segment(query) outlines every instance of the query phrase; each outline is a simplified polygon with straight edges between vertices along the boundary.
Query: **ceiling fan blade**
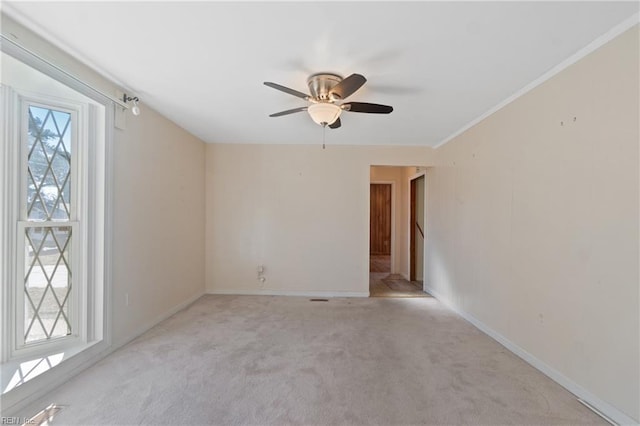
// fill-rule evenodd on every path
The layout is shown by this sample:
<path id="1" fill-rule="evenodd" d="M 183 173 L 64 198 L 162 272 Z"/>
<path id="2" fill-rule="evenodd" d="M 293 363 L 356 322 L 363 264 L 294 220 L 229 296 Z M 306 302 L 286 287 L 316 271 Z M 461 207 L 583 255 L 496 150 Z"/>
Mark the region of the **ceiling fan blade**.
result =
<path id="1" fill-rule="evenodd" d="M 348 77 L 344 79 L 330 90 L 330 95 L 335 98 L 345 99 L 352 94 L 358 90 L 367 81 L 365 77 L 359 74 L 353 74 Z"/>
<path id="2" fill-rule="evenodd" d="M 341 127 L 341 120 L 339 116 L 334 123 L 330 124 L 329 127 L 329 128 L 333 129 L 337 129 L 337 128 Z"/>
<path id="3" fill-rule="evenodd" d="M 354 102 L 350 102 L 342 105 L 342 107 L 345 111 L 365 113 L 385 114 L 389 114 L 393 111 L 393 107 L 385 105 L 369 103 Z"/>
<path id="4" fill-rule="evenodd" d="M 303 99 L 308 100 L 310 99 L 310 95 L 303 93 L 287 87 L 275 83 L 269 82 L 264 82 L 264 85 L 281 91 L 292 95 Z"/>
<path id="5" fill-rule="evenodd" d="M 301 107 L 293 109 L 283 111 L 275 113 L 269 115 L 269 117 L 277 117 L 294 113 L 305 111 L 307 110 L 307 109 L 306 105 L 305 107 Z"/>

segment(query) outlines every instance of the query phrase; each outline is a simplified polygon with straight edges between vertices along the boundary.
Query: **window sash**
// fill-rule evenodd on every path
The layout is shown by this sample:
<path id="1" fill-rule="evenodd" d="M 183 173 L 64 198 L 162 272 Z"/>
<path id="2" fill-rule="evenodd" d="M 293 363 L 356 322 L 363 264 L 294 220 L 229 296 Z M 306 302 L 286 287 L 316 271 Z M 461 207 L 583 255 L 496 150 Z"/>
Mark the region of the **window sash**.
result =
<path id="1" fill-rule="evenodd" d="M 46 222 L 18 221 L 17 256 L 16 274 L 18 279 L 14 285 L 15 299 L 13 319 L 13 348 L 12 355 L 34 353 L 44 348 L 49 349 L 66 345 L 83 339 L 84 332 L 81 319 L 83 310 L 82 301 L 83 286 L 78 281 L 81 276 L 81 255 L 76 248 L 81 245 L 80 232 L 81 227 L 79 222 L 64 222 L 50 221 Z M 69 227 L 71 235 L 69 243 L 71 247 L 69 271 L 71 275 L 71 287 L 67 302 L 68 306 L 68 318 L 72 334 L 63 336 L 26 342 L 25 331 L 25 312 L 27 301 L 25 293 L 25 279 L 29 266 L 26 261 L 28 256 L 26 252 L 27 248 L 26 232 L 28 228 L 56 228 L 59 227 Z"/>
<path id="2" fill-rule="evenodd" d="M 20 96 L 20 111 L 21 115 L 20 128 L 21 135 L 20 140 L 20 201 L 19 220 L 30 221 L 28 214 L 28 196 L 27 185 L 29 185 L 28 166 L 29 150 L 28 146 L 29 132 L 29 108 L 32 106 L 45 109 L 51 109 L 70 114 L 71 118 L 71 156 L 70 173 L 71 177 L 70 188 L 71 203 L 68 221 L 77 221 L 81 210 L 82 196 L 80 189 L 83 176 L 79 176 L 79 162 L 82 154 L 81 145 L 78 141 L 82 127 L 81 118 L 82 106 L 52 101 L 42 98 Z"/>
<path id="3" fill-rule="evenodd" d="M 17 105 L 19 111 L 19 139 L 18 160 L 19 186 L 16 236 L 14 243 L 16 250 L 15 278 L 11 290 L 13 303 L 10 321 L 11 345 L 10 358 L 36 354 L 79 342 L 86 342 L 87 338 L 85 320 L 87 309 L 83 296 L 86 292 L 87 279 L 83 265 L 87 261 L 86 224 L 80 220 L 87 208 L 86 197 L 83 191 L 87 177 L 80 166 L 85 160 L 86 150 L 80 142 L 81 136 L 87 141 L 86 128 L 87 114 L 82 105 L 51 98 L 33 95 L 19 94 Z M 25 312 L 27 300 L 25 294 L 25 268 L 27 260 L 26 234 L 27 228 L 53 228 L 62 226 L 69 227 L 71 231 L 71 251 L 69 272 L 72 278 L 70 294 L 67 302 L 71 335 L 48 338 L 27 342 L 25 335 Z M 70 114 L 71 159 L 70 164 L 70 196 L 69 217 L 63 220 L 30 220 L 28 203 L 29 167 L 29 107 L 43 108 Z"/>

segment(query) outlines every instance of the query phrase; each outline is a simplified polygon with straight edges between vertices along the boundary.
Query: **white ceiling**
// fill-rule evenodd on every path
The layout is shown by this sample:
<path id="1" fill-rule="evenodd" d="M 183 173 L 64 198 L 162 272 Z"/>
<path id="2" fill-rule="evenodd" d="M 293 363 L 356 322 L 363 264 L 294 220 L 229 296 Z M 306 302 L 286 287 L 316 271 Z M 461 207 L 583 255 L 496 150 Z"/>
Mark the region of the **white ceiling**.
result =
<path id="1" fill-rule="evenodd" d="M 362 73 L 369 81 L 348 100 L 392 105 L 396 109 L 389 116 L 343 112 L 341 129 L 326 131 L 328 144 L 424 145 L 434 147 L 638 11 L 638 2 L 356 2 L 65 2 L 4 2 L 4 11 L 131 90 L 147 104 L 208 143 L 319 143 L 323 132 L 305 112 L 271 119 L 269 113 L 306 105 L 303 100 L 264 86 L 263 81 L 273 81 L 307 93 L 306 77 L 313 72 L 328 71 L 344 75 Z"/>

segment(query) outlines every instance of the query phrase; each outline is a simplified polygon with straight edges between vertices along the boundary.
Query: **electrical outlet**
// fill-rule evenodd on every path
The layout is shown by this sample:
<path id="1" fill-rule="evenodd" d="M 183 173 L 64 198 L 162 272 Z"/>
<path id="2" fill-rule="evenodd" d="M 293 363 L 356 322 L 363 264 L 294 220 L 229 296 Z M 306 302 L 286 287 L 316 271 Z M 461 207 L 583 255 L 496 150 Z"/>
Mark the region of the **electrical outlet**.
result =
<path id="1" fill-rule="evenodd" d="M 260 286 L 263 286 L 266 280 L 266 278 L 264 275 L 265 269 L 264 265 L 258 265 L 257 270 L 257 278 L 260 284 Z"/>
<path id="2" fill-rule="evenodd" d="M 129 294 L 130 293 L 125 293 L 125 306 L 129 306 L 130 305 Z"/>

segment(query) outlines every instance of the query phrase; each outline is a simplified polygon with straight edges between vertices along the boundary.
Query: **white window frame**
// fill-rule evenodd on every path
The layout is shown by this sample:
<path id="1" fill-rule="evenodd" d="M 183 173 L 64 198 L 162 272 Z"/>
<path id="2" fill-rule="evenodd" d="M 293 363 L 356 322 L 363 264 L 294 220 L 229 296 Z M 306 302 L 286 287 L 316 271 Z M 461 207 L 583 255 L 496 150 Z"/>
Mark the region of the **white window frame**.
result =
<path id="1" fill-rule="evenodd" d="M 4 123 L 9 140 L 19 141 L 19 144 L 5 143 L 8 152 L 5 161 L 5 188 L 8 193 L 14 192 L 3 205 L 5 232 L 11 236 L 3 248 L 6 269 L 4 277 L 10 285 L 4 285 L 3 308 L 6 313 L 3 319 L 3 362 L 23 358 L 49 354 L 55 351 L 87 343 L 92 336 L 98 337 L 103 333 L 89 333 L 90 317 L 95 315 L 91 307 L 88 270 L 89 246 L 88 230 L 91 213 L 89 209 L 89 172 L 92 163 L 88 157 L 89 147 L 95 143 L 95 130 L 91 132 L 92 123 L 96 121 L 91 106 L 54 97 L 16 91 L 3 86 L 5 112 Z M 24 275 L 25 231 L 27 227 L 48 225 L 72 227 L 72 248 L 70 261 L 72 265 L 72 299 L 68 309 L 72 312 L 72 335 L 30 343 L 24 342 Z M 28 158 L 27 148 L 28 126 L 28 109 L 30 105 L 53 109 L 71 113 L 73 129 L 72 139 L 71 192 L 76 205 L 72 207 L 70 221 L 27 221 L 27 178 Z"/>
<path id="2" fill-rule="evenodd" d="M 17 207 L 22 208 L 26 203 L 21 204 L 20 183 L 17 170 L 20 158 L 20 145 L 6 142 L 21 139 L 19 126 L 14 125 L 19 119 L 20 96 L 33 101 L 43 100 L 32 93 L 18 92 L 0 84 L 1 98 L 0 136 L 6 141 L 0 144 L 0 247 L 0 278 L 2 282 L 0 290 L 0 357 L 2 374 L 12 371 L 24 360 L 51 355 L 64 346 L 63 370 L 81 366 L 99 358 L 111 345 L 110 291 L 111 269 L 111 250 L 109 237 L 112 223 L 111 200 L 113 126 L 116 106 L 112 100 L 64 71 L 18 45 L 3 42 L 0 47 L 3 52 L 94 101 L 96 105 L 83 103 L 77 114 L 82 117 L 77 121 L 88 124 L 78 131 L 87 132 L 91 142 L 78 147 L 86 161 L 78 165 L 76 173 L 76 184 L 88 181 L 90 186 L 77 189 L 84 192 L 81 232 L 75 232 L 71 237 L 77 239 L 83 233 L 80 242 L 72 241 L 72 256 L 83 253 L 86 259 L 75 263 L 84 267 L 73 279 L 77 282 L 90 283 L 77 298 L 81 306 L 75 308 L 85 319 L 76 327 L 77 334 L 71 338 L 50 339 L 45 345 L 27 345 L 19 351 L 15 343 L 16 295 L 6 284 L 17 277 L 20 284 L 12 286 L 23 292 L 24 275 L 15 260 L 19 239 L 24 240 L 24 233 L 18 235 L 18 220 Z M 12 391 L 1 389 L 4 408 L 17 407 L 65 380 L 64 372 L 53 367 L 49 374 L 23 383 Z M 47 97 L 44 105 L 56 108 L 78 109 L 78 103 Z"/>
<path id="3" fill-rule="evenodd" d="M 13 172 L 19 174 L 19 207 L 18 212 L 15 259 L 16 263 L 15 280 L 11 290 L 14 294 L 12 306 L 13 310 L 8 326 L 12 334 L 9 359 L 42 354 L 87 342 L 87 327 L 88 301 L 83 295 L 87 294 L 88 281 L 86 264 L 87 260 L 87 221 L 83 219 L 88 216 L 87 192 L 89 188 L 86 174 L 88 158 L 86 148 L 96 142 L 90 130 L 90 116 L 95 114 L 89 105 L 48 96 L 18 93 L 18 101 L 20 142 L 18 164 Z M 69 319 L 72 331 L 72 335 L 25 343 L 24 317 L 25 299 L 24 292 L 25 262 L 25 228 L 36 227 L 55 227 L 66 226 L 71 227 L 71 266 L 72 282 L 68 305 Z M 27 219 L 28 151 L 28 137 L 29 109 L 33 106 L 65 112 L 71 114 L 71 180 L 70 184 L 71 202 L 70 217 L 68 221 L 32 221 Z"/>

